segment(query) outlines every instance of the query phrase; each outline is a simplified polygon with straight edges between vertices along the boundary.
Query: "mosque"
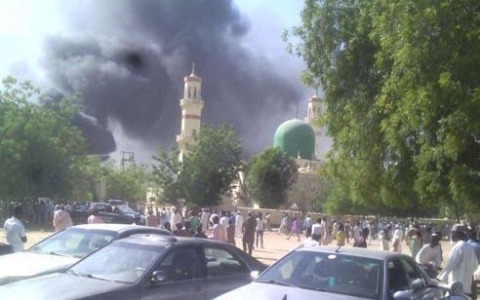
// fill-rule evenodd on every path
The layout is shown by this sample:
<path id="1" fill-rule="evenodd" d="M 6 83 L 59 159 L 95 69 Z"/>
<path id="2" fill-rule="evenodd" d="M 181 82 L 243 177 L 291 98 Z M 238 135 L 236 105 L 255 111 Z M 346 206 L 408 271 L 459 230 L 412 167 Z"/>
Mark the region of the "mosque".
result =
<path id="1" fill-rule="evenodd" d="M 289 193 L 289 199 L 288 208 L 301 209 L 309 210 L 315 208 L 315 200 L 320 190 L 320 183 L 318 177 L 318 172 L 322 165 L 321 159 L 324 155 L 321 150 L 322 130 L 316 121 L 322 112 L 324 103 L 323 99 L 315 95 L 308 100 L 307 115 L 304 120 L 297 118 L 286 121 L 279 125 L 275 133 L 273 140 L 273 146 L 278 147 L 287 152 L 290 156 L 294 158 L 299 168 L 299 174 L 295 183 Z M 184 78 L 183 98 L 179 100 L 182 113 L 180 134 L 176 136 L 177 144 L 180 152 L 179 159 L 181 162 L 187 150 L 187 145 L 193 141 L 193 137 L 201 128 L 201 113 L 204 106 L 204 102 L 201 95 L 201 89 L 202 79 L 195 74 L 195 67 L 193 63 L 191 74 Z M 233 205 L 236 206 L 237 197 L 232 196 Z"/>
<path id="2" fill-rule="evenodd" d="M 315 94 L 308 100 L 307 115 L 304 120 L 297 118 L 286 121 L 279 125 L 275 133 L 272 146 L 280 148 L 294 158 L 298 167 L 298 177 L 289 192 L 288 199 L 287 208 L 303 210 L 316 210 L 316 199 L 320 192 L 321 186 L 318 173 L 322 165 L 322 159 L 325 154 L 321 149 L 321 142 L 326 139 L 322 136 L 322 127 L 316 122 L 323 111 L 324 100 Z"/>

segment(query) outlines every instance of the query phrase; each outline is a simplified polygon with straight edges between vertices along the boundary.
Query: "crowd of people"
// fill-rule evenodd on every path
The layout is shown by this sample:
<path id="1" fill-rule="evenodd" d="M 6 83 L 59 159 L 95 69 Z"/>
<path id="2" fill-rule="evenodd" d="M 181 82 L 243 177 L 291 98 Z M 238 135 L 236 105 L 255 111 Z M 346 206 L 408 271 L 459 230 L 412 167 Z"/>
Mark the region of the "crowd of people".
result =
<path id="1" fill-rule="evenodd" d="M 264 248 L 263 232 L 271 228 L 268 214 L 264 217 L 262 213 L 247 212 L 245 216 L 239 211 L 218 211 L 205 208 L 197 211 L 193 210 L 188 211 L 183 214 L 180 210 L 173 208 L 154 209 L 150 206 L 147 211 L 146 222 L 146 226 L 159 227 L 170 231 L 177 236 L 192 237 L 209 238 L 235 245 L 235 237 L 241 238 L 243 250 L 251 255 L 255 247 Z"/>
<path id="2" fill-rule="evenodd" d="M 284 234 L 288 240 L 294 235 L 299 243 L 304 233 L 306 237 L 297 247 L 334 245 L 340 247 L 350 244 L 354 247 L 370 247 L 373 239 L 378 239 L 380 250 L 402 253 L 405 246 L 418 264 L 422 265 L 431 276 L 435 276 L 440 280 L 449 282 L 460 281 L 466 291 L 470 292 L 473 274 L 480 277 L 480 267 L 477 271 L 480 260 L 480 244 L 478 238 L 478 228 L 473 225 L 468 226 L 459 224 L 445 226 L 438 229 L 431 225 L 403 222 L 374 221 L 361 219 L 351 224 L 349 220 L 344 221 L 329 220 L 325 217 L 314 220 L 308 215 L 303 218 L 296 216 L 291 217 L 283 212 L 277 234 Z M 268 213 L 264 216 L 261 212 L 221 211 L 207 209 L 183 211 L 172 208 L 155 209 L 148 207 L 146 222 L 146 226 L 159 227 L 171 231 L 175 236 L 209 238 L 236 245 L 235 237 L 241 238 L 243 250 L 251 255 L 254 248 L 264 248 L 264 231 L 272 230 L 270 217 Z M 22 221 L 33 222 L 45 222 L 44 218 L 25 214 L 25 209 L 30 213 L 30 209 L 23 205 L 14 205 L 11 212 L 11 218 L 6 219 L 4 226 L 7 241 L 13 252 L 22 251 L 23 245 L 27 240 L 25 229 Z M 41 201 L 30 208 L 49 217 L 56 232 L 73 225 L 68 206 L 61 204 L 54 205 L 51 216 L 49 212 L 50 204 L 44 201 L 45 210 L 39 208 Z M 441 240 L 450 238 L 452 245 L 447 262 L 441 268 L 444 261 Z M 103 221 L 97 210 L 92 209 L 87 223 L 102 223 Z"/>

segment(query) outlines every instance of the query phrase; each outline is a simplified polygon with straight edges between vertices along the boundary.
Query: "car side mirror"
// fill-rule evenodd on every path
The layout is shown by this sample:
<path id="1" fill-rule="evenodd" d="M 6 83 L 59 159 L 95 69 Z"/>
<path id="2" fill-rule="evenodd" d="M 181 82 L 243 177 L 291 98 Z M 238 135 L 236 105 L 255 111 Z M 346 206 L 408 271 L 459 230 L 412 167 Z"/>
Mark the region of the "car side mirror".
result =
<path id="1" fill-rule="evenodd" d="M 250 276 L 252 280 L 256 280 L 259 276 L 260 272 L 258 271 L 251 271 L 250 274 Z"/>
<path id="2" fill-rule="evenodd" d="M 156 284 L 165 282 L 169 279 L 168 278 L 167 274 L 163 271 L 154 271 L 152 274 L 151 283 Z"/>
<path id="3" fill-rule="evenodd" d="M 409 300 L 411 299 L 411 295 L 410 291 L 396 291 L 393 296 L 394 300 Z"/>

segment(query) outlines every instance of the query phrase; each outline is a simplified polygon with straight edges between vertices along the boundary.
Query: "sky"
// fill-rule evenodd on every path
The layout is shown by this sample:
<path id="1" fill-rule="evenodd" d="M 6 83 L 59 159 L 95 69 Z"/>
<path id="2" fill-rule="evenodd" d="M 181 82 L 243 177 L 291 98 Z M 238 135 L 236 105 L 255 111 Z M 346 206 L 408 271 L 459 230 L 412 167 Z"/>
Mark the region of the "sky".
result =
<path id="1" fill-rule="evenodd" d="M 148 114 L 145 110 L 136 112 L 146 117 L 160 120 L 153 125 L 141 123 L 124 111 L 107 111 L 111 102 L 98 104 L 95 92 L 105 98 L 122 96 L 117 94 L 107 94 L 97 86 L 98 82 L 118 87 L 134 80 L 136 85 L 132 85 L 129 90 L 138 92 L 143 90 L 148 94 L 154 94 L 159 90 L 152 88 L 151 78 L 160 78 L 170 82 L 170 87 L 161 90 L 163 99 L 179 99 L 174 91 L 179 89 L 187 60 L 193 57 L 212 59 L 205 51 L 218 51 L 217 47 L 227 46 L 224 64 L 233 78 L 222 87 L 207 81 L 229 76 L 220 72 L 208 70 L 212 65 L 203 66 L 200 61 L 199 75 L 208 76 L 203 96 L 206 102 L 205 119 L 215 124 L 228 121 L 229 115 L 219 116 L 219 112 L 232 107 L 231 116 L 235 116 L 235 108 L 244 114 L 240 120 L 231 120 L 234 127 L 239 128 L 244 146 L 251 155 L 272 144 L 274 129 L 284 120 L 294 117 L 298 106 L 300 115 L 305 115 L 308 98 L 314 91 L 300 82 L 300 76 L 305 64 L 298 58 L 286 52 L 281 36 L 284 30 L 300 24 L 300 13 L 304 0 L 235 0 L 232 5 L 228 0 L 204 1 L 214 3 L 226 3 L 224 7 L 220 5 L 211 5 L 218 13 L 201 20 L 204 27 L 198 30 L 195 42 L 212 43 L 199 52 L 184 50 L 185 45 L 196 45 L 189 42 L 174 39 L 173 53 L 166 54 L 165 44 L 173 40 L 170 36 L 159 42 L 153 35 L 163 33 L 151 28 L 148 10 L 168 1 L 157 0 L 153 5 L 147 0 L 138 1 L 145 5 L 132 12 L 127 0 L 117 2 L 110 6 L 107 1 L 83 0 L 2 0 L 0 4 L 0 43 L 1 47 L 0 78 L 11 75 L 24 80 L 29 80 L 46 91 L 57 91 L 65 95 L 77 88 L 85 93 L 86 113 L 98 120 L 98 125 L 112 132 L 117 147 L 112 157 L 118 160 L 121 151 L 135 152 L 139 161 L 148 161 L 158 143 L 171 144 L 179 119 L 166 121 L 166 117 L 177 113 L 177 103 L 163 106 L 157 103 L 143 102 L 148 105 L 164 111 L 160 114 Z M 126 51 L 135 51 L 127 55 L 128 63 L 163 64 L 158 68 L 150 68 L 139 75 L 131 66 L 125 67 L 118 61 L 118 56 Z M 249 98 L 262 97 L 266 99 L 263 103 L 232 97 L 231 102 L 219 100 L 259 82 L 263 84 L 248 93 Z M 181 11 L 170 15 L 177 17 L 189 12 L 187 8 L 195 0 L 177 0 L 169 9 Z M 98 73 L 115 77 L 116 81 L 102 77 L 95 78 L 95 87 L 87 81 Z M 178 26 L 176 20 L 157 20 L 163 26 Z M 135 14 L 144 14 L 146 21 L 135 19 Z M 264 128 L 263 135 L 254 134 L 258 127 Z M 202 30 L 212 30 L 211 38 L 209 33 L 202 36 Z M 233 33 L 223 32 L 226 26 L 230 26 Z M 240 79 L 252 73 L 250 81 Z M 241 105 L 254 107 L 242 111 Z M 163 11 L 165 19 L 169 17 L 168 11 Z M 259 91 L 263 86 L 269 91 Z M 158 138 L 151 138 L 158 131 Z M 225 15 L 232 20 L 224 20 Z M 276 102 L 275 97 L 282 98 Z"/>

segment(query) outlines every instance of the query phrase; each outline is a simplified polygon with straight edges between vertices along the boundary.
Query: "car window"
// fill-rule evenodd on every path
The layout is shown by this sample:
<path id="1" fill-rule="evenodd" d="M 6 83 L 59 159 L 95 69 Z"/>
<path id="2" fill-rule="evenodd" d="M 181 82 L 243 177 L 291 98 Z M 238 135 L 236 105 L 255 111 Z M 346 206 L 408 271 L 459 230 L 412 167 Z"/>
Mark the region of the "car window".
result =
<path id="1" fill-rule="evenodd" d="M 390 298 L 393 299 L 393 295 L 398 291 L 409 290 L 409 284 L 406 272 L 403 265 L 399 259 L 392 259 L 387 262 L 388 285 L 388 290 Z"/>
<path id="2" fill-rule="evenodd" d="M 401 258 L 400 261 L 405 271 L 409 285 L 410 288 L 412 288 L 412 282 L 416 280 L 419 280 L 419 282 L 422 282 L 422 286 L 424 289 L 427 285 L 427 283 L 425 279 L 420 272 L 414 262 L 410 260 L 405 258 Z"/>
<path id="3" fill-rule="evenodd" d="M 232 275 L 239 274 L 244 274 L 248 272 L 248 269 L 242 261 L 235 255 L 223 248 L 208 246 L 204 246 L 204 254 L 206 259 L 207 269 L 207 275 L 211 277 L 215 277 Z"/>
<path id="4" fill-rule="evenodd" d="M 383 263 L 379 260 L 372 259 L 341 254 L 332 254 L 312 251 L 298 251 L 286 256 L 273 266 L 265 271 L 257 280 L 257 282 L 262 282 L 293 286 L 306 289 L 327 291 L 331 293 L 342 294 L 371 299 L 377 299 L 382 285 L 382 277 L 381 272 Z"/>
<path id="5" fill-rule="evenodd" d="M 115 236 L 115 232 L 99 231 L 67 229 L 57 234 L 52 236 L 30 248 L 29 251 L 40 253 L 56 254 L 58 255 L 71 256 L 81 258 L 102 247 L 111 242 Z"/>
<path id="6" fill-rule="evenodd" d="M 176 281 L 187 280 L 192 279 L 199 276 L 199 259 L 196 247 L 177 247 L 172 249 L 160 263 L 156 270 L 164 272 L 169 281 Z"/>

